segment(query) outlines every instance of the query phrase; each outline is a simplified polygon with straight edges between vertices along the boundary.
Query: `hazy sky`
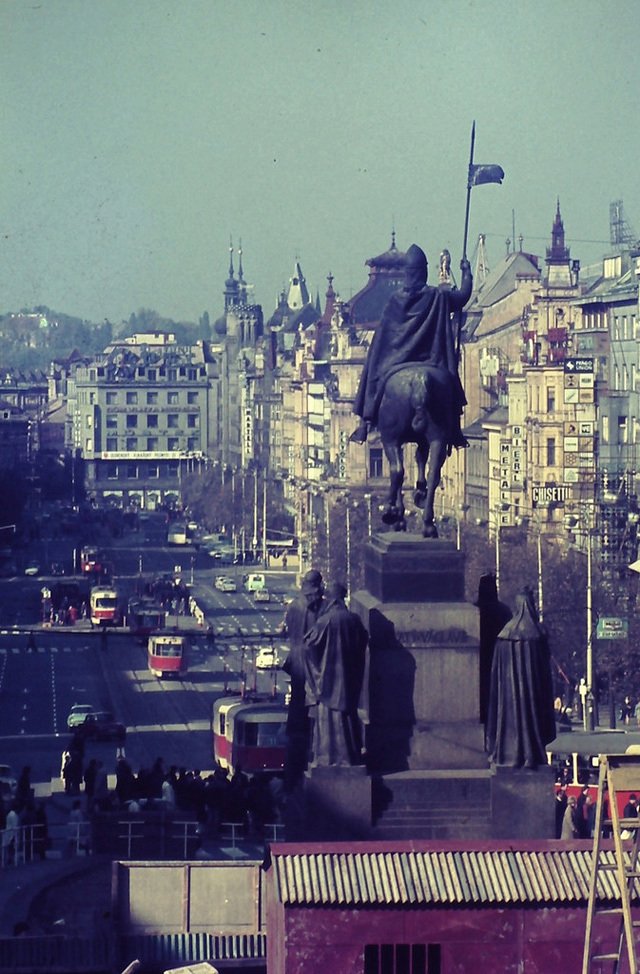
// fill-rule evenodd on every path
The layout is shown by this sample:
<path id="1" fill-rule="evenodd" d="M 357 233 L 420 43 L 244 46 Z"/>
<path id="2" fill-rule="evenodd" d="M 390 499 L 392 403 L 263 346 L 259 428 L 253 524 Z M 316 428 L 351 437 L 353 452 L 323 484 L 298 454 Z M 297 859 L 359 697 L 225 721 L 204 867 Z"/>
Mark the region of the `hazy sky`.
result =
<path id="1" fill-rule="evenodd" d="M 503 257 L 514 219 L 527 251 L 545 253 L 558 196 L 573 257 L 587 263 L 599 258 L 609 245 L 609 202 L 622 197 L 627 218 L 640 236 L 640 127 L 638 123 L 640 3 L 635 0 L 519 0 L 241 0 L 0 0 L 0 75 L 2 90 L 0 193 L 0 313 L 41 304 L 83 318 L 118 321 L 144 306 L 177 320 L 196 320 L 206 308 L 214 319 L 222 311 L 230 235 L 242 239 L 244 273 L 268 316 L 298 257 L 311 292 L 324 294 L 328 272 L 345 299 L 367 282 L 366 259 L 387 249 L 395 226 L 399 249 L 420 242 L 435 265 L 441 248 L 449 247 L 456 267 L 461 255 L 471 123 L 477 121 L 475 162 L 501 163 L 506 173 L 505 184 L 478 186 L 472 193 L 469 256 L 481 231 L 487 234 L 489 264 Z"/>

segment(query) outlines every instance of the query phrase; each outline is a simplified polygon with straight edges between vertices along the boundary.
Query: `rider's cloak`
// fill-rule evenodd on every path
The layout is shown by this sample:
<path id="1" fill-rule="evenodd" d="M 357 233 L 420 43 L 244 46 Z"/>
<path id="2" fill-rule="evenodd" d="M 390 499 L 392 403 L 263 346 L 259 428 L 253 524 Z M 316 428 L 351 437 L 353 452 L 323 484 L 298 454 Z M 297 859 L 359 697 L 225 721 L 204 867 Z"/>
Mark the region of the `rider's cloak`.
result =
<path id="1" fill-rule="evenodd" d="M 384 309 L 380 323 L 374 334 L 360 379 L 353 412 L 377 426 L 378 410 L 386 379 L 401 366 L 418 363 L 428 364 L 442 369 L 453 376 L 460 410 L 466 402 L 458 374 L 458 359 L 456 343 L 457 320 L 452 319 L 452 312 L 461 310 L 470 298 L 472 284 L 471 274 L 463 274 L 461 289 L 434 287 L 424 284 L 421 288 L 406 287 L 392 295 Z"/>

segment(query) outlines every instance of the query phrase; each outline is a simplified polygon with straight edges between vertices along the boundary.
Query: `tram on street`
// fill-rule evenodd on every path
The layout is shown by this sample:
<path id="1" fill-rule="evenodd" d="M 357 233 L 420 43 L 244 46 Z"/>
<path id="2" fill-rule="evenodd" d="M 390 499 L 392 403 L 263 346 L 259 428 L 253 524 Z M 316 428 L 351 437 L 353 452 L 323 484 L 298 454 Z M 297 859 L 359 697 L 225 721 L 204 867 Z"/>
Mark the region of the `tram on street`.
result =
<path id="1" fill-rule="evenodd" d="M 597 796 L 599 772 L 599 755 L 607 754 L 640 753 L 640 733 L 621 730 L 585 732 L 575 730 L 569 733 L 560 732 L 555 740 L 546 746 L 548 764 L 554 769 L 556 781 L 555 786 L 557 792 L 563 786 L 569 796 L 579 797 L 584 788 L 588 786 L 590 799 L 595 802 Z M 618 794 L 619 813 L 621 814 L 632 793 L 621 791 Z"/>
<path id="2" fill-rule="evenodd" d="M 144 639 L 152 633 L 165 628 L 167 614 L 165 609 L 152 599 L 129 599 L 126 616 L 126 625 L 134 636 L 140 639 Z"/>
<path id="3" fill-rule="evenodd" d="M 213 756 L 220 766 L 232 773 L 239 767 L 249 775 L 260 771 L 282 772 L 285 760 L 287 707 L 271 698 L 230 696 L 220 698 L 214 702 L 212 714 L 212 742 Z"/>
<path id="4" fill-rule="evenodd" d="M 188 659 L 189 641 L 188 637 L 175 633 L 153 633 L 149 635 L 147 647 L 148 666 L 151 673 L 160 678 L 166 678 L 172 676 L 180 677 L 188 671 Z"/>
<path id="5" fill-rule="evenodd" d="M 119 625 L 121 620 L 119 606 L 119 598 L 117 590 L 111 587 L 96 587 L 91 590 L 89 598 L 89 617 L 92 626 L 112 626 Z"/>

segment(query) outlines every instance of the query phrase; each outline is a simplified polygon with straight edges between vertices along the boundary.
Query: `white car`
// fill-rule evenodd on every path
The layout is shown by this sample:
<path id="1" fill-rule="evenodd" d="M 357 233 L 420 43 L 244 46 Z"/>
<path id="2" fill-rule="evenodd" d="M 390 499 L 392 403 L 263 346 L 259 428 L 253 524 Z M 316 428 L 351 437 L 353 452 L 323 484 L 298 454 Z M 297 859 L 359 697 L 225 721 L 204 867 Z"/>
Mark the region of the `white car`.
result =
<path id="1" fill-rule="evenodd" d="M 32 577 L 40 575 L 40 567 L 38 563 L 34 562 L 30 562 L 25 569 L 24 574 Z"/>
<path id="2" fill-rule="evenodd" d="M 67 718 L 67 727 L 71 729 L 75 728 L 83 724 L 88 714 L 95 713 L 96 709 L 92 704 L 74 704 Z"/>
<path id="3" fill-rule="evenodd" d="M 270 602 L 270 595 L 268 589 L 257 589 L 254 593 L 254 602 Z"/>
<path id="4" fill-rule="evenodd" d="M 214 584 L 220 592 L 237 592 L 237 584 L 235 579 L 225 576 L 217 577 Z"/>
<path id="5" fill-rule="evenodd" d="M 265 648 L 260 650 L 256 657 L 255 665 L 257 669 L 271 669 L 279 667 L 281 664 L 281 660 L 278 655 L 276 650 L 269 648 Z"/>

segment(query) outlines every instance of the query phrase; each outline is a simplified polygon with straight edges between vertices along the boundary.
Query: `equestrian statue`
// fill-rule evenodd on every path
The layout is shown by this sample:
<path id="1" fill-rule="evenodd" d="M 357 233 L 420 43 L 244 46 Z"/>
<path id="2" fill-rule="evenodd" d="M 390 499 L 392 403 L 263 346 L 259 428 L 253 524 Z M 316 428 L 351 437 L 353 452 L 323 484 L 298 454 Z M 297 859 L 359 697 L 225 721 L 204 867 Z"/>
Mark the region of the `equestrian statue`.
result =
<path id="1" fill-rule="evenodd" d="M 472 278 L 469 261 L 463 258 L 460 265 L 462 273 L 460 288 L 452 287 L 448 280 L 435 287 L 427 285 L 428 263 L 424 250 L 414 244 L 406 251 L 405 286 L 390 297 L 372 341 L 360 380 L 353 410 L 361 419 L 350 440 L 363 444 L 373 428 L 378 430 L 390 468 L 390 492 L 381 520 L 399 530 L 407 530 L 402 493 L 404 477 L 403 448 L 406 443 L 415 443 L 418 475 L 414 496 L 415 505 L 423 509 L 423 536 L 438 537 L 434 516 L 434 500 L 443 465 L 452 449 L 468 446 L 461 429 L 461 416 L 466 400 L 458 372 L 460 319 L 462 310 L 471 296 Z M 445 263 L 441 260 L 441 282 Z"/>

